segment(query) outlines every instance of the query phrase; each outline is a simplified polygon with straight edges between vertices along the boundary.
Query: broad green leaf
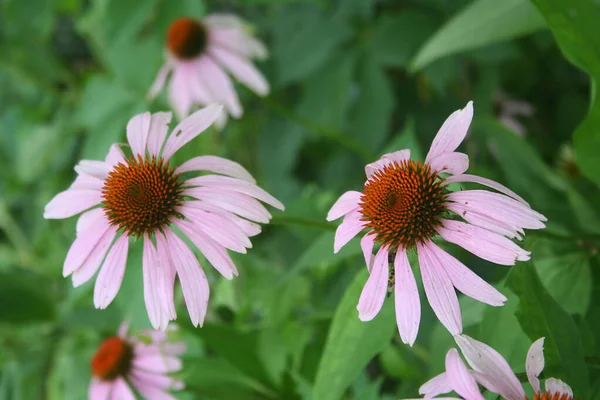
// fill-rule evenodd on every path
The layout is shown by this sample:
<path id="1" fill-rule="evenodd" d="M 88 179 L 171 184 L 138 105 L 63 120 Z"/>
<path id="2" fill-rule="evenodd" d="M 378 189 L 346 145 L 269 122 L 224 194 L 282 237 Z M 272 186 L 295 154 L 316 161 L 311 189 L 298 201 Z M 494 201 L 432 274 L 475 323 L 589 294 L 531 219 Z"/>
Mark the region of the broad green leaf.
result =
<path id="1" fill-rule="evenodd" d="M 516 314 L 523 330 L 531 340 L 536 340 L 541 337 L 545 337 L 544 354 L 546 362 L 544 372 L 545 376 L 558 378 L 570 384 L 577 398 L 586 398 L 590 387 L 588 375 L 588 369 L 584 360 L 583 347 L 579 331 L 574 321 L 564 309 L 554 300 L 543 286 L 531 262 L 523 263 L 512 270 L 507 281 L 509 288 L 519 297 L 520 301 Z"/>
<path id="2" fill-rule="evenodd" d="M 0 273 L 0 303 L 3 305 L 0 309 L 0 321 L 10 323 L 21 324 L 26 323 L 53 320 L 55 313 L 55 305 L 53 300 L 49 297 L 48 292 L 40 289 L 49 283 L 40 281 L 39 277 L 28 274 L 22 271 L 5 271 Z"/>
<path id="3" fill-rule="evenodd" d="M 462 52 L 522 36 L 542 29 L 545 25 L 544 21 L 534 7 L 526 0 L 476 0 L 457 14 L 433 35 L 419 51 L 411 63 L 411 71 L 418 71 L 437 59 Z"/>
<path id="4" fill-rule="evenodd" d="M 377 316 L 372 321 L 366 322 L 359 321 L 356 307 L 361 291 L 368 277 L 368 272 L 365 268 L 358 273 L 339 304 L 333 319 L 323 354 L 318 369 L 312 395 L 314 399 L 326 400 L 330 399 L 335 400 L 340 399 L 347 388 L 356 378 L 359 372 L 386 346 L 397 331 L 395 320 L 393 299 L 388 299 Z"/>

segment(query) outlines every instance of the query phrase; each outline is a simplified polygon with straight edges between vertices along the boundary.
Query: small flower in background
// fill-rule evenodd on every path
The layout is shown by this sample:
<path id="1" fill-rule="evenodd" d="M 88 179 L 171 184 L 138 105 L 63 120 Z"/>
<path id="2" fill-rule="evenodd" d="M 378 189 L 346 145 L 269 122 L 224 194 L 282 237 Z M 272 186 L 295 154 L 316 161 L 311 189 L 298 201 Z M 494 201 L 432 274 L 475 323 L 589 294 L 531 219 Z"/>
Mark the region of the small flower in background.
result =
<path id="1" fill-rule="evenodd" d="M 107 338 L 101 345 L 91 361 L 92 377 L 88 395 L 90 400 L 131 399 L 136 399 L 131 386 L 145 399 L 153 400 L 164 399 L 176 399 L 167 392 L 171 390 L 181 390 L 184 386 L 182 381 L 168 375 L 179 370 L 183 367 L 179 356 L 187 350 L 184 342 L 169 342 L 168 337 L 170 332 L 154 331 L 141 331 L 142 338 L 134 336 L 127 336 L 128 324 L 122 324 L 117 336 Z M 177 329 L 173 326 L 169 331 Z"/>
<path id="2" fill-rule="evenodd" d="M 179 277 L 185 301 L 193 324 L 202 325 L 206 313 L 209 294 L 208 281 L 196 257 L 184 241 L 171 228 L 175 226 L 194 243 L 212 265 L 227 279 L 232 279 L 238 272 L 226 249 L 244 254 L 251 246 L 250 237 L 261 232 L 260 226 L 252 221 L 268 223 L 272 216 L 258 200 L 283 210 L 283 205 L 256 184 L 251 175 L 240 164 L 215 156 L 201 156 L 191 159 L 177 167 L 171 166 L 170 159 L 175 152 L 215 122 L 222 110 L 221 105 L 211 105 L 195 113 L 183 121 L 166 137 L 172 113 L 143 113 L 132 118 L 127 125 L 127 136 L 133 155 L 127 158 L 118 144 L 113 145 L 104 161 L 83 160 L 74 168 L 79 175 L 69 189 L 56 195 L 45 207 L 44 218 L 61 220 L 83 212 L 77 223 L 77 237 L 68 252 L 63 267 L 63 276 L 71 276 L 75 287 L 89 280 L 102 264 L 94 287 L 94 305 L 102 310 L 111 303 L 120 289 L 126 266 L 130 237 L 143 240 L 143 261 L 144 297 L 151 324 L 158 329 L 166 329 L 168 322 L 176 318 L 173 296 L 175 276 Z M 205 171 L 217 173 L 186 179 L 181 175 L 193 171 Z"/>
<path id="3" fill-rule="evenodd" d="M 382 307 L 389 284 L 394 285 L 397 324 L 403 342 L 412 345 L 416 339 L 420 322 L 420 301 L 416 282 L 408 260 L 407 250 L 416 249 L 427 299 L 442 324 L 454 335 L 462 333 L 462 319 L 455 288 L 471 298 L 495 306 L 502 306 L 506 298 L 458 260 L 434 243 L 433 238 L 438 235 L 447 241 L 458 245 L 483 259 L 502 265 L 514 265 L 516 261 L 528 261 L 530 253 L 520 248 L 511 239 L 522 239 L 523 229 L 543 229 L 545 217 L 531 209 L 528 203 L 504 186 L 488 179 L 463 173 L 468 169 L 468 156 L 455 151 L 466 135 L 473 116 L 472 101 L 466 107 L 453 113 L 444 123 L 435 137 L 424 164 L 410 160 L 410 150 L 402 150 L 385 155 L 379 160 L 366 166 L 367 181 L 362 192 L 350 191 L 344 193 L 332 207 L 326 219 L 330 221 L 344 217 L 335 234 L 334 253 L 338 251 L 363 229 L 369 230 L 361 240 L 361 245 L 370 274 L 358 303 L 359 318 L 364 321 L 372 320 Z M 484 190 L 467 190 L 450 193 L 447 189 L 448 183 L 473 182 L 489 187 L 501 193 Z M 374 258 L 372 254 L 375 242 L 381 245 Z"/>
<path id="4" fill-rule="evenodd" d="M 525 126 L 519 121 L 518 117 L 530 117 L 535 113 L 532 105 L 524 101 L 513 99 L 507 96 L 504 92 L 498 91 L 493 96 L 495 114 L 498 121 L 508 128 L 516 133 L 520 136 L 524 136 L 526 132 Z"/>
<path id="5" fill-rule="evenodd" d="M 161 91 L 170 72 L 172 74 L 168 89 L 168 95 L 171 105 L 180 119 L 184 118 L 195 105 L 205 106 L 217 102 L 223 104 L 227 112 L 222 114 L 215 125 L 221 130 L 226 123 L 227 113 L 235 118 L 241 117 L 243 110 L 236 92 L 227 72 L 260 96 L 266 96 L 270 90 L 268 83 L 260 72 L 252 63 L 252 59 L 265 59 L 267 52 L 263 44 L 248 33 L 242 20 L 232 15 L 211 15 L 201 19 L 181 18 L 173 22 L 168 30 L 166 44 L 166 60 L 150 90 L 149 97 L 154 97 Z"/>
<path id="6" fill-rule="evenodd" d="M 419 393 L 425 395 L 425 398 L 434 398 L 438 395 L 454 391 L 467 400 L 484 400 L 479 390 L 477 383 L 509 400 L 527 400 L 524 389 L 519 380 L 510 367 L 508 363 L 499 353 L 489 346 L 466 335 L 458 335 L 455 339 L 472 370 L 468 370 L 455 348 L 451 349 L 447 354 L 445 367 L 446 371 L 421 386 Z M 571 388 L 559 379 L 551 378 L 545 380 L 545 392 L 541 391 L 539 376 L 543 369 L 545 362 L 543 352 L 544 338 L 540 338 L 532 344 L 527 354 L 526 363 L 526 373 L 530 384 L 534 391 L 534 400 L 574 400 Z"/>

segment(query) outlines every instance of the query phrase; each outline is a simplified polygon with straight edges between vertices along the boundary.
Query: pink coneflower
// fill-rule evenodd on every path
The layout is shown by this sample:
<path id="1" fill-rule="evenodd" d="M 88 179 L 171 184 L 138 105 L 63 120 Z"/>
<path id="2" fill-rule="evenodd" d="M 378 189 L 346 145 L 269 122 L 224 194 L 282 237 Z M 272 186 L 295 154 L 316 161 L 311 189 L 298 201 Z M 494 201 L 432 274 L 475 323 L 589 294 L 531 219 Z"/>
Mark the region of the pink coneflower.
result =
<path id="1" fill-rule="evenodd" d="M 518 260 L 529 260 L 529 253 L 509 239 L 520 239 L 524 228 L 539 229 L 544 227 L 545 217 L 531 209 L 523 199 L 502 185 L 485 178 L 464 174 L 468 167 L 468 156 L 455 151 L 466 135 L 473 115 L 472 101 L 464 109 L 454 112 L 444 123 L 435 137 L 424 164 L 410 160 L 410 150 L 402 150 L 385 155 L 379 160 L 366 166 L 367 181 L 362 192 L 350 191 L 344 193 L 332 207 L 327 216 L 329 221 L 345 216 L 336 232 L 334 246 L 335 253 L 362 230 L 369 229 L 360 242 L 370 274 L 358 303 L 359 318 L 364 321 L 372 320 L 382 307 L 389 285 L 394 285 L 397 323 L 402 340 L 412 345 L 416 338 L 420 321 L 420 301 L 416 283 L 406 252 L 415 248 L 418 255 L 426 296 L 437 317 L 452 334 L 462 333 L 462 320 L 457 296 L 454 288 L 475 299 L 494 306 L 502 306 L 506 298 L 459 261 L 434 243 L 433 238 L 438 235 L 447 241 L 458 245 L 486 260 L 503 265 L 513 265 Z M 492 188 L 501 193 L 482 190 L 448 191 L 447 184 L 459 182 L 475 182 Z M 375 242 L 381 245 L 374 258 L 372 254 Z"/>
<path id="2" fill-rule="evenodd" d="M 434 398 L 438 395 L 454 391 L 467 400 L 484 400 L 479 390 L 477 382 L 490 391 L 496 393 L 509 400 L 527 400 L 524 389 L 519 380 L 510 367 L 508 363 L 499 353 L 489 346 L 466 335 L 458 335 L 455 339 L 472 370 L 468 370 L 455 348 L 451 349 L 446 356 L 445 372 L 437 376 L 426 383 L 419 389 L 419 393 L 425 395 L 425 398 Z M 532 344 L 527 354 L 526 363 L 526 373 L 530 384 L 534 391 L 534 400 L 574 400 L 571 388 L 561 380 L 553 378 L 545 379 L 545 392 L 541 391 L 539 377 L 544 367 L 544 359 L 543 350 L 544 338 L 540 338 Z"/>
<path id="3" fill-rule="evenodd" d="M 195 113 L 180 123 L 166 138 L 172 113 L 143 113 L 132 118 L 127 125 L 127 137 L 133 155 L 126 158 L 119 145 L 113 145 L 105 161 L 83 160 L 74 168 L 79 175 L 69 189 L 56 195 L 46 206 L 43 217 L 53 219 L 67 218 L 92 208 L 80 216 L 77 225 L 77 236 L 67 254 L 63 269 L 63 276 L 71 275 L 75 287 L 90 279 L 102 264 L 94 289 L 94 303 L 97 308 L 106 309 L 118 292 L 124 275 L 130 238 L 143 240 L 143 261 L 144 297 L 151 324 L 158 329 L 165 329 L 169 321 L 176 318 L 173 296 L 174 277 L 178 276 L 193 325 L 202 325 L 207 308 L 209 289 L 206 277 L 192 251 L 172 228 L 176 228 L 188 238 L 223 276 L 230 279 L 238 273 L 226 249 L 242 253 L 252 246 L 249 237 L 260 233 L 260 226 L 253 222 L 269 223 L 271 216 L 259 200 L 280 209 L 284 208 L 282 204 L 256 185 L 251 175 L 237 163 L 215 156 L 201 156 L 191 159 L 177 167 L 171 166 L 170 159 L 175 152 L 215 122 L 222 110 L 221 105 L 211 105 Z M 212 174 L 183 179 L 183 173 L 203 170 L 221 175 Z"/>
<path id="4" fill-rule="evenodd" d="M 211 15 L 202 19 L 180 18 L 173 22 L 169 28 L 166 40 L 166 60 L 150 90 L 149 97 L 154 97 L 161 91 L 170 72 L 172 74 L 168 89 L 168 94 L 171 105 L 180 119 L 186 116 L 195 105 L 203 106 L 216 102 L 223 104 L 228 114 L 239 119 L 243 111 L 228 72 L 258 95 L 264 96 L 269 93 L 269 84 L 252 63 L 253 58 L 262 59 L 266 57 L 267 52 L 263 44 L 251 36 L 240 19 L 232 15 Z M 227 114 L 223 113 L 217 122 L 217 128 L 225 126 Z"/>
<path id="5" fill-rule="evenodd" d="M 127 324 L 122 324 L 117 336 L 107 338 L 98 349 L 91 362 L 91 367 L 93 375 L 88 394 L 90 400 L 132 399 L 136 398 L 131 386 L 145 399 L 154 400 L 176 399 L 166 392 L 170 390 L 181 390 L 184 386 L 183 382 L 177 379 L 168 375 L 181 369 L 182 363 L 179 357 L 186 349 L 184 342 L 168 342 L 167 333 L 162 331 L 145 331 L 140 333 L 145 337 L 143 341 L 135 336 L 127 336 Z"/>

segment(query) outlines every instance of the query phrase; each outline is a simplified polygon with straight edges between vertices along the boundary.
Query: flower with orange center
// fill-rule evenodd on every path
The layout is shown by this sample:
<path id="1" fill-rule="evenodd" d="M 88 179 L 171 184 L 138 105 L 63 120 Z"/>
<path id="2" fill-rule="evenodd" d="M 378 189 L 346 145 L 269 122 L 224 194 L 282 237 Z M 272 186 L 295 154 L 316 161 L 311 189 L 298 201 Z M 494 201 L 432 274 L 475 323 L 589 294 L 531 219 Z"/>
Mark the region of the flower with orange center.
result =
<path id="1" fill-rule="evenodd" d="M 439 395 L 454 391 L 466 400 L 484 400 L 477 383 L 483 386 L 489 391 L 497 394 L 508 400 L 528 400 L 524 388 L 506 360 L 493 348 L 464 334 L 455 336 L 455 340 L 472 370 L 468 369 L 456 349 L 451 349 L 446 355 L 445 372 L 439 375 L 422 385 L 418 392 L 430 400 Z M 559 379 L 549 378 L 545 380 L 545 392 L 541 391 L 539 376 L 543 370 L 545 362 L 543 352 L 544 338 L 540 338 L 531 345 L 526 358 L 526 373 L 530 384 L 534 392 L 533 400 L 575 400 L 570 386 Z"/>
<path id="2" fill-rule="evenodd" d="M 197 112 L 177 125 L 171 135 L 167 135 L 171 113 L 141 114 L 133 117 L 127 125 L 127 137 L 133 156 L 126 157 L 119 145 L 113 145 L 104 161 L 83 160 L 74 168 L 79 175 L 69 189 L 56 195 L 45 207 L 44 218 L 66 218 L 83 212 L 77 223 L 77 237 L 68 252 L 63 267 L 63 276 L 72 275 L 73 285 L 77 286 L 87 281 L 99 270 L 94 290 L 94 303 L 97 308 L 106 308 L 118 293 L 126 268 L 130 238 L 144 242 L 142 262 L 145 303 L 151 323 L 157 329 L 166 329 L 168 322 L 177 318 L 173 298 L 175 279 L 179 279 L 193 325 L 202 325 L 207 310 L 209 294 L 208 281 L 194 253 L 176 232 L 182 232 L 226 279 L 232 279 L 238 272 L 227 250 L 243 253 L 252 246 L 249 238 L 260 232 L 260 226 L 254 222 L 267 223 L 272 216 L 260 201 L 284 209 L 282 204 L 255 184 L 253 177 L 240 164 L 215 156 L 198 156 L 176 167 L 169 162 L 174 153 L 216 121 L 223 106 L 213 105 Z M 195 171 L 204 171 L 214 173 L 184 179 L 183 175 Z"/>
<path id="3" fill-rule="evenodd" d="M 453 113 L 443 124 L 433 142 L 424 163 L 410 160 L 410 150 L 402 150 L 386 154 L 379 160 L 366 166 L 367 179 L 362 191 L 349 191 L 343 194 L 331 208 L 327 216 L 329 221 L 344 217 L 336 231 L 333 248 L 336 253 L 361 231 L 368 230 L 361 240 L 361 246 L 370 274 L 358 302 L 359 319 L 366 321 L 373 319 L 381 308 L 391 286 L 395 294 L 396 314 L 399 332 L 403 341 L 412 345 L 416 339 L 420 322 L 420 300 L 415 278 L 408 260 L 408 251 L 416 251 L 426 296 L 434 312 L 445 327 L 454 335 L 462 333 L 461 313 L 455 289 L 477 300 L 495 306 L 501 306 L 507 298 L 435 243 L 438 236 L 462 247 L 485 260 L 503 265 L 514 265 L 516 261 L 529 260 L 529 254 L 510 239 L 521 240 L 525 229 L 539 229 L 544 227 L 545 217 L 531 209 L 528 203 L 503 185 L 485 178 L 465 174 L 469 161 L 466 154 L 455 151 L 466 135 L 473 116 L 472 101 L 466 107 Z M 478 190 L 449 191 L 448 184 L 463 182 L 479 183 L 496 191 Z M 374 244 L 380 245 L 373 257 Z"/>
<path id="4" fill-rule="evenodd" d="M 103 342 L 91 361 L 92 379 L 89 388 L 88 395 L 90 400 L 125 399 L 136 399 L 133 389 L 146 399 L 172 398 L 168 393 L 169 389 L 179 390 L 183 388 L 183 382 L 176 378 L 172 378 L 169 374 L 180 370 L 182 365 L 179 357 L 186 349 L 184 342 L 172 342 L 168 340 L 166 332 L 158 331 L 143 331 L 139 333 L 146 338 L 143 342 L 135 336 L 127 336 L 127 325 L 123 324 L 119 330 L 118 336 L 110 337 Z M 177 329 L 173 326 L 171 330 Z"/>
<path id="5" fill-rule="evenodd" d="M 223 104 L 227 113 L 222 113 L 216 125 L 220 129 L 224 127 L 228 114 L 237 119 L 242 116 L 243 110 L 229 74 L 260 96 L 266 96 L 270 90 L 269 84 L 258 69 L 253 65 L 252 59 L 266 59 L 267 51 L 263 44 L 252 36 L 242 20 L 232 15 L 210 15 L 200 19 L 186 17 L 177 19 L 168 28 L 165 42 L 166 60 L 149 91 L 149 97 L 154 98 L 161 92 L 169 77 L 168 94 L 170 104 L 180 119 L 184 118 L 197 106 L 205 106 L 215 102 Z"/>

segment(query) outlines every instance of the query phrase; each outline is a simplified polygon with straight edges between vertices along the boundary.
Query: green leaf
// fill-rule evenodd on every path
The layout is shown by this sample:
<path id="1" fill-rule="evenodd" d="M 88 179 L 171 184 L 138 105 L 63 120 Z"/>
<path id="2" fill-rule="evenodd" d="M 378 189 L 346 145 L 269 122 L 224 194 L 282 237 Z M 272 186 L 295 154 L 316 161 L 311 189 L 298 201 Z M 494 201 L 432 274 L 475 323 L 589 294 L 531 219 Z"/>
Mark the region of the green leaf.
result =
<path id="1" fill-rule="evenodd" d="M 545 337 L 544 352 L 546 363 L 544 371 L 545 376 L 559 378 L 569 383 L 578 398 L 586 398 L 590 387 L 587 367 L 584 360 L 583 347 L 579 331 L 574 321 L 564 309 L 554 300 L 543 286 L 532 264 L 528 262 L 513 268 L 507 282 L 510 289 L 519 297 L 520 301 L 516 314 L 523 330 L 531 340 L 536 340 L 541 337 Z"/>
<path id="2" fill-rule="evenodd" d="M 39 281 L 39 277 L 28 274 L 22 271 L 7 271 L 5 272 L 0 272 L 0 302 L 3 306 L 0 309 L 0 321 L 4 322 L 21 324 L 31 322 L 48 321 L 53 319 L 55 314 L 54 302 L 49 297 L 46 291 L 40 290 L 41 287 L 47 287 L 48 282 Z"/>
<path id="3" fill-rule="evenodd" d="M 318 369 L 312 395 L 314 399 L 326 400 L 330 399 L 335 400 L 342 398 L 343 393 L 356 378 L 358 374 L 390 341 L 397 332 L 394 311 L 394 303 L 389 298 L 373 321 L 365 322 L 359 321 L 356 306 L 361 292 L 368 277 L 368 272 L 365 268 L 358 273 L 339 304 L 333 319 L 323 354 Z"/>
<path id="4" fill-rule="evenodd" d="M 476 0 L 456 15 L 434 34 L 420 50 L 411 63 L 411 71 L 420 70 L 437 59 L 469 50 L 504 41 L 540 30 L 545 26 L 544 21 L 534 7 L 526 0 Z"/>

